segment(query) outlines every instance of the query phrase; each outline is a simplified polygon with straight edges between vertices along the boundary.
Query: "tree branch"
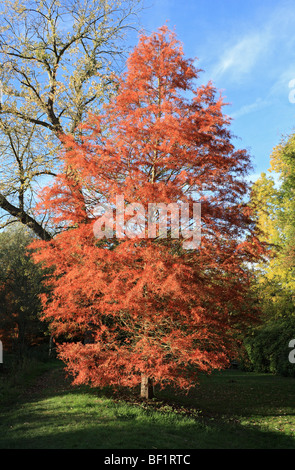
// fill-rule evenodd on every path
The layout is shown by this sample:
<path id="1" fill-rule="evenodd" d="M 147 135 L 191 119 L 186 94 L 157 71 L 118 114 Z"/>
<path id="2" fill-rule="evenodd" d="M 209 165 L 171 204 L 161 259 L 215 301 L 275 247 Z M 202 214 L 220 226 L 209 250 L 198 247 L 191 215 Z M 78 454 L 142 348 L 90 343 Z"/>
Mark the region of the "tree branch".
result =
<path id="1" fill-rule="evenodd" d="M 23 210 L 17 207 L 12 204 L 0 193 L 0 207 L 18 220 L 22 223 L 26 225 L 33 230 L 35 234 L 42 239 L 48 241 L 52 239 L 52 235 L 48 232 L 34 219 Z"/>

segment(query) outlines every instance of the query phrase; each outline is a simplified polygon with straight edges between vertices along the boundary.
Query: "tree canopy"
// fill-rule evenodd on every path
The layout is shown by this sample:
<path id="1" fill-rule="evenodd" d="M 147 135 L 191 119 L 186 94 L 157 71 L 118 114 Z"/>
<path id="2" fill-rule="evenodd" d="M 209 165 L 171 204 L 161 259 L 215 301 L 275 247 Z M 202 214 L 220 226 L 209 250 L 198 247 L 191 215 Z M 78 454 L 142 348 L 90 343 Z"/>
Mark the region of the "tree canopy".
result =
<path id="1" fill-rule="evenodd" d="M 256 216 L 257 225 L 260 231 L 260 239 L 268 244 L 268 255 L 260 265 L 258 290 L 263 301 L 264 308 L 270 318 L 275 319 L 294 315 L 294 304 L 295 278 L 294 274 L 295 260 L 294 242 L 295 226 L 294 184 L 295 180 L 294 153 L 294 135 L 290 135 L 274 148 L 271 157 L 271 166 L 267 176 L 264 172 L 253 186 L 251 200 Z"/>
<path id="2" fill-rule="evenodd" d="M 130 28 L 136 27 L 136 14 L 140 4 L 140 0 L 83 0 L 60 2 L 56 0 L 46 0 L 39 2 L 28 0 L 24 2 L 6 0 L 2 5 L 0 16 L 0 76 L 2 92 L 2 100 L 0 108 L 0 141 L 1 163 L 0 202 L 2 226 L 17 221 L 29 226 L 39 237 L 49 240 L 57 229 L 49 224 L 45 213 L 41 218 L 34 208 L 36 200 L 36 193 L 60 171 L 60 161 L 57 156 L 61 148 L 60 135 L 67 133 L 77 134 L 77 126 L 86 116 L 89 110 L 96 112 L 114 91 L 112 73 L 120 68 L 124 62 L 123 58 L 127 48 L 124 38 Z"/>
<path id="3" fill-rule="evenodd" d="M 248 209 L 243 199 L 247 189 L 246 175 L 250 168 L 250 158 L 245 150 L 236 150 L 231 142 L 230 120 L 223 112 L 223 101 L 211 84 L 196 86 L 199 73 L 190 59 L 186 59 L 181 46 L 174 33 L 164 26 L 150 36 L 141 35 L 138 45 L 129 56 L 126 72 L 117 79 L 117 93 L 99 114 L 91 114 L 81 127 L 84 133 L 78 139 L 71 135 L 64 137 L 64 168 L 71 167 L 73 174 L 63 171 L 43 193 L 40 210 L 50 210 L 55 223 L 64 222 L 65 230 L 49 242 L 37 242 L 35 259 L 55 268 L 51 284 L 53 296 L 43 298 L 44 314 L 56 339 L 60 338 L 59 354 L 78 383 L 105 384 L 133 386 L 148 378 L 161 385 L 169 383 L 184 388 L 194 385 L 200 371 L 208 372 L 226 366 L 237 348 L 235 335 L 256 313 L 247 311 L 244 299 L 249 287 L 251 274 L 246 264 L 259 257 L 259 245 Z M 118 196 L 124 197 L 126 220 L 136 212 L 135 205 L 140 204 L 148 214 L 148 203 L 176 204 L 177 209 L 186 203 L 191 209 L 194 204 L 201 203 L 202 242 L 198 249 L 185 249 L 184 244 L 188 237 L 184 232 L 173 238 L 168 222 L 167 237 L 150 237 L 145 219 L 142 235 L 124 232 L 109 238 L 95 237 L 95 228 L 99 218 L 95 216 L 96 207 L 106 202 L 114 207 Z"/>

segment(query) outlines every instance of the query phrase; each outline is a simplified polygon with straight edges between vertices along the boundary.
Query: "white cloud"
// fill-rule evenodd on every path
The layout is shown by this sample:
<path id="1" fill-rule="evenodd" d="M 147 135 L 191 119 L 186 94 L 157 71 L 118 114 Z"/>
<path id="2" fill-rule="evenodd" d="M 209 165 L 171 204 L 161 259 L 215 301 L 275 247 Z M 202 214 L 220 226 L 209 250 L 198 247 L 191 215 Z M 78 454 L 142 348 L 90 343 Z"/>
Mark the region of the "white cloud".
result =
<path id="1" fill-rule="evenodd" d="M 250 73 L 257 69 L 265 73 L 269 73 L 273 76 L 276 70 L 280 76 L 282 63 L 286 63 L 287 58 L 294 55 L 295 38 L 294 33 L 295 10 L 293 1 L 282 1 L 277 7 L 269 11 L 268 16 L 261 18 L 260 22 L 250 26 L 247 31 L 236 31 L 233 37 L 228 37 L 226 43 L 222 42 L 216 45 L 215 52 L 218 57 L 216 64 L 211 73 L 213 76 L 214 81 L 227 80 L 234 82 L 240 82 L 243 78 L 248 78 Z M 268 69 L 262 69 L 266 65 Z M 281 76 L 281 80 L 286 77 Z"/>
<path id="2" fill-rule="evenodd" d="M 243 116 L 259 110 L 271 104 L 272 103 L 268 100 L 264 100 L 260 98 L 257 98 L 255 102 L 250 104 L 247 104 L 243 106 L 238 110 L 235 112 L 231 113 L 231 117 L 234 119 L 237 119 Z"/>
<path id="3" fill-rule="evenodd" d="M 267 52 L 271 39 L 271 35 L 268 30 L 262 32 L 249 34 L 240 39 L 233 45 L 228 48 L 222 55 L 219 61 L 213 71 L 214 80 L 218 80 L 225 74 L 229 75 L 232 80 L 238 81 L 247 74 L 250 73 L 262 55 Z"/>

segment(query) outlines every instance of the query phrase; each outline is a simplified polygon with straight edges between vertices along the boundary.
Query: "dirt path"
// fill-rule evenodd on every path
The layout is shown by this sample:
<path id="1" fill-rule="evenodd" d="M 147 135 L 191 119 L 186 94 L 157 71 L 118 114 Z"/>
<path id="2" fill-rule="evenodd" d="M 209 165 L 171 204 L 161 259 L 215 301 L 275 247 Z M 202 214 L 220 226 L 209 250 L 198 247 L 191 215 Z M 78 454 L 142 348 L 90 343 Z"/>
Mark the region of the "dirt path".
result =
<path id="1" fill-rule="evenodd" d="M 62 393 L 67 391 L 72 388 L 70 380 L 66 376 L 64 369 L 62 367 L 51 369 L 45 372 L 41 375 L 28 387 L 24 390 L 22 394 L 23 398 L 31 398 L 42 397 L 49 394 L 54 391 L 56 393 Z"/>

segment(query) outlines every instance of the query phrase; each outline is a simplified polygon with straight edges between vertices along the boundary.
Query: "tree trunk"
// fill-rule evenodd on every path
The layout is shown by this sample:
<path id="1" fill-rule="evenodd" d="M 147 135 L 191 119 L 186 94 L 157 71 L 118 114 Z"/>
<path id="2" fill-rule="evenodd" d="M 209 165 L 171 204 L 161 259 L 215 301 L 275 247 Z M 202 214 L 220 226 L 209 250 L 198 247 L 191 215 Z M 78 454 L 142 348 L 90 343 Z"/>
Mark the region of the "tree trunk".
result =
<path id="1" fill-rule="evenodd" d="M 143 398 L 150 399 L 154 397 L 152 379 L 149 378 L 149 377 L 142 373 L 141 376 L 141 392 L 140 396 Z"/>
<path id="2" fill-rule="evenodd" d="M 53 342 L 53 337 L 54 336 L 50 335 L 49 344 L 49 352 L 48 354 L 49 358 L 52 358 L 53 356 L 54 343 Z"/>

